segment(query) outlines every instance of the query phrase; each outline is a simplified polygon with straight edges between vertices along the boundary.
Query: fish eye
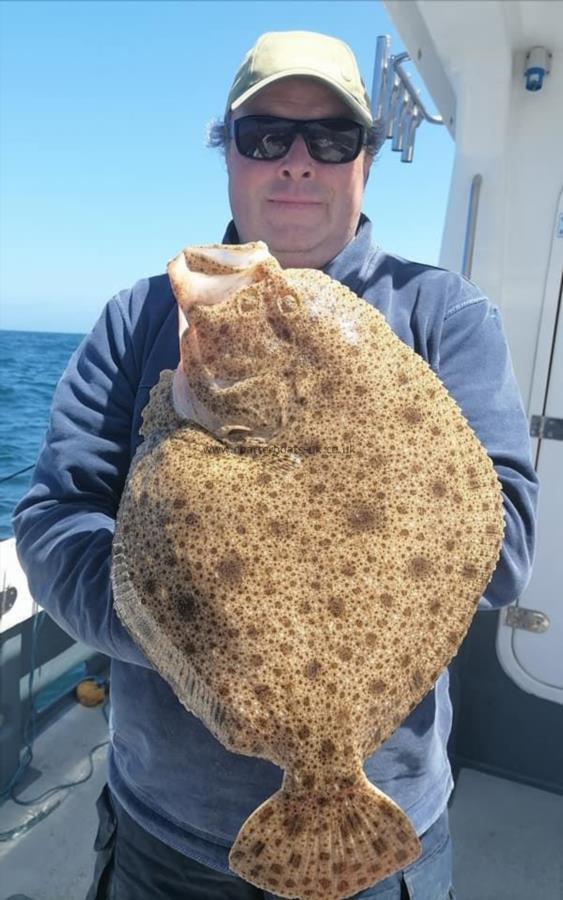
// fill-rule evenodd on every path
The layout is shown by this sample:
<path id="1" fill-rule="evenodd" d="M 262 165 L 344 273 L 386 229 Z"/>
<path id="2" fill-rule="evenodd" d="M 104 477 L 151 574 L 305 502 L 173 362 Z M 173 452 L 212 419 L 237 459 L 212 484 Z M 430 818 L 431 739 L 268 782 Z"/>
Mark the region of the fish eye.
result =
<path id="1" fill-rule="evenodd" d="M 285 316 L 293 316 L 297 314 L 299 307 L 299 303 L 297 297 L 292 294 L 288 294 L 276 299 L 277 306 L 281 314 Z"/>
<path id="2" fill-rule="evenodd" d="M 256 311 L 256 296 L 242 291 L 237 297 L 235 303 L 238 314 L 244 316 Z"/>

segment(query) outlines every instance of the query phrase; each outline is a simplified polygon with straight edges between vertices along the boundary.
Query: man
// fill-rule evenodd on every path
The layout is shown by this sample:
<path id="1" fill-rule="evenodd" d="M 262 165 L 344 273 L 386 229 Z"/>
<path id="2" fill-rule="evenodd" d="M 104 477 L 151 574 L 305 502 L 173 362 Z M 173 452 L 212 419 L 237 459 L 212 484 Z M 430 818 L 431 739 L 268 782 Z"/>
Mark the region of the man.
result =
<path id="1" fill-rule="evenodd" d="M 70 634 L 112 656 L 109 782 L 99 799 L 98 861 L 88 900 L 257 899 L 267 895 L 228 873 L 227 853 L 244 819 L 281 784 L 281 771 L 266 761 L 228 753 L 197 719 L 185 711 L 127 634 L 113 612 L 110 581 L 111 543 L 116 512 L 132 456 L 139 443 L 140 413 L 161 370 L 178 364 L 176 307 L 166 275 L 142 281 L 111 299 L 94 329 L 74 355 L 55 393 L 50 425 L 31 488 L 16 510 L 14 521 L 18 550 L 34 596 Z M 283 266 L 321 268 L 378 308 L 401 339 L 423 356 L 443 380 L 490 454 L 504 488 L 506 531 L 500 562 L 481 605 L 488 609 L 513 601 L 527 582 L 533 548 L 536 480 L 530 458 L 527 427 L 498 313 L 475 286 L 457 275 L 385 254 L 372 240 L 370 222 L 361 212 L 364 187 L 381 136 L 374 126 L 366 93 L 350 48 L 333 38 L 309 32 L 264 34 L 243 61 L 229 95 L 224 125 L 214 128 L 213 141 L 224 145 L 233 218 L 223 242 L 264 241 Z M 446 673 L 391 738 L 365 764 L 366 775 L 406 811 L 422 841 L 422 855 L 413 865 L 357 896 L 364 898 L 440 900 L 453 897 L 447 803 L 453 783 L 445 749 L 452 721 Z"/>

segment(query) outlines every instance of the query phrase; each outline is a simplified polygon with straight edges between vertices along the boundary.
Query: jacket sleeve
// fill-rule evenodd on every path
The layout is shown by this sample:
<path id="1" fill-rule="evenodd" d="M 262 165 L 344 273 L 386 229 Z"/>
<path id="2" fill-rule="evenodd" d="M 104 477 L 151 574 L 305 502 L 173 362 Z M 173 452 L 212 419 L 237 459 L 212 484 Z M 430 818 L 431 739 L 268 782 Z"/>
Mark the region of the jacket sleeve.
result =
<path id="1" fill-rule="evenodd" d="M 151 668 L 150 664 L 126 631 L 114 612 L 110 577 L 112 540 L 118 506 L 130 463 L 132 417 L 139 375 L 130 322 L 131 291 L 126 291 L 109 301 L 93 330 L 84 340 L 71 359 L 55 391 L 47 430 L 28 492 L 14 509 L 13 523 L 18 557 L 27 577 L 32 596 L 68 634 L 112 657 Z"/>
<path id="2" fill-rule="evenodd" d="M 476 297 L 467 297 L 449 310 L 444 319 L 440 350 L 439 376 L 457 403 L 491 458 L 502 485 L 505 520 L 505 534 L 498 565 L 479 605 L 479 609 L 493 609 L 509 604 L 517 599 L 524 589 L 530 577 L 535 544 L 538 483 L 531 456 L 528 424 L 514 372 L 498 309 L 481 295 Z"/>

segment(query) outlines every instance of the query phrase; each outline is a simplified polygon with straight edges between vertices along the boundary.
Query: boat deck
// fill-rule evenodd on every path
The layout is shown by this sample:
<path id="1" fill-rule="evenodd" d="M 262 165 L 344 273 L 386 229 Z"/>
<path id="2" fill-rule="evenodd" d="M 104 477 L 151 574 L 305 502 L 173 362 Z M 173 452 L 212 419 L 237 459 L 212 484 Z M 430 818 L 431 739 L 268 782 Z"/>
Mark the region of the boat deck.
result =
<path id="1" fill-rule="evenodd" d="M 563 900 L 563 797 L 468 769 L 461 769 L 450 811 L 451 826 L 454 848 L 454 879 L 458 900 Z M 0 867 L 2 871 L 1 900 L 83 900 L 90 884 L 94 861 L 93 844 L 97 824 L 95 801 L 105 780 L 105 746 L 94 753 L 94 772 L 89 780 L 67 792 L 65 799 L 51 814 L 14 839 L 0 842 Z M 89 770 L 88 751 L 107 737 L 107 724 L 100 707 L 89 709 L 76 704 L 36 739 L 32 764 L 37 776 L 23 793 L 23 797 L 35 797 L 52 786 L 83 777 Z M 4 833 L 23 824 L 39 809 L 19 806 L 9 800 L 0 807 L 0 831 Z"/>

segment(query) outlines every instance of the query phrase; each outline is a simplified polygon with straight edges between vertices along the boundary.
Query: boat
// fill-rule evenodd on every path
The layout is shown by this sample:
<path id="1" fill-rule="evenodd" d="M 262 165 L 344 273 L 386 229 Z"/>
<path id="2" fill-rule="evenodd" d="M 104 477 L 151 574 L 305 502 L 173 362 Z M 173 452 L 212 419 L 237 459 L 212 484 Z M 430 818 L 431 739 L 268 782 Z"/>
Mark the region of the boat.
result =
<path id="1" fill-rule="evenodd" d="M 532 450 L 541 485 L 537 551 L 533 575 L 524 593 L 501 611 L 479 611 L 450 669 L 454 722 L 448 749 L 455 777 L 450 813 L 454 855 L 454 881 L 458 900 L 561 900 L 563 891 L 563 606 L 559 598 L 563 574 L 563 152 L 563 3 L 556 0 L 385 0 L 384 4 L 407 52 L 393 53 L 389 36 L 381 35 L 375 43 L 372 98 L 400 164 L 416 165 L 416 134 L 422 127 L 448 128 L 456 147 L 439 264 L 474 279 L 500 309 L 529 422 Z M 6 900 L 81 900 L 91 880 L 96 822 L 94 801 L 105 779 L 104 748 L 108 738 L 107 692 L 110 687 L 108 659 L 66 636 L 34 603 L 16 557 L 13 538 L 0 543 L 0 788 L 5 798 L 0 808 L 0 855 Z M 100 703 L 91 707 L 75 702 L 78 685 L 98 687 Z M 407 71 L 407 62 L 423 82 L 436 110 L 429 112 Z M 77 784 L 50 793 L 51 786 Z"/>

